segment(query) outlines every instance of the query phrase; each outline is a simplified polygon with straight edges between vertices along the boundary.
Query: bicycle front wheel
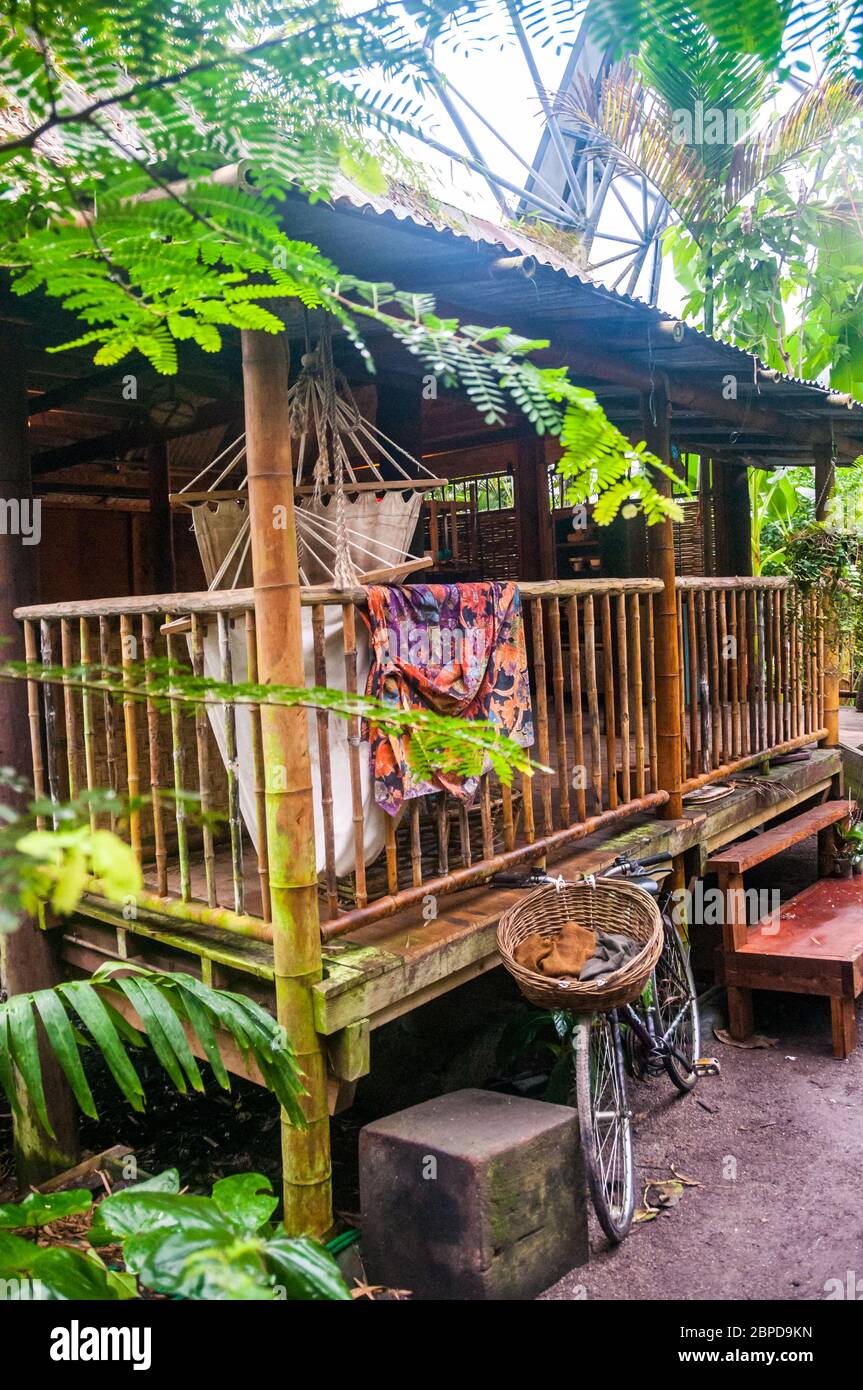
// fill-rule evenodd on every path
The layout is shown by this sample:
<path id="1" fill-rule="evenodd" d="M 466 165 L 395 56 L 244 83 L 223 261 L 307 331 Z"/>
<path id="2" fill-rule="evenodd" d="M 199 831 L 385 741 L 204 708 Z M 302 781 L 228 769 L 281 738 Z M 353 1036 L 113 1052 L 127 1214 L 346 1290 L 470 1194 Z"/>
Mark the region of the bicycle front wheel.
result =
<path id="1" fill-rule="evenodd" d="M 580 1020 L 572 1037 L 576 1055 L 576 1094 L 582 1149 L 591 1196 L 601 1228 L 612 1243 L 619 1243 L 631 1228 L 634 1206 L 634 1172 L 631 1121 L 626 1092 L 623 1053 L 617 1014 L 611 1013 Z"/>
<path id="2" fill-rule="evenodd" d="M 695 988 L 687 952 L 675 925 L 666 919 L 664 924 L 665 938 L 663 950 L 654 973 L 653 1003 L 657 1032 L 678 1055 L 667 1054 L 664 1061 L 665 1068 L 674 1085 L 684 1094 L 692 1089 L 697 1078 L 695 1064 L 700 1055 L 700 1022 Z"/>

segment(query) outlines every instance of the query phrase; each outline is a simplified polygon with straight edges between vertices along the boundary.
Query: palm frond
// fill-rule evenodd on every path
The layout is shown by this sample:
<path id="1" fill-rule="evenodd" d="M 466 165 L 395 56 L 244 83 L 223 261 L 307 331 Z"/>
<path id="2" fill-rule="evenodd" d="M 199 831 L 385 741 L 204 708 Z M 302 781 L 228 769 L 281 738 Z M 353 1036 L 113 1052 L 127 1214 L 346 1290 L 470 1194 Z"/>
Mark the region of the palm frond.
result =
<path id="1" fill-rule="evenodd" d="M 801 96 L 785 114 L 772 121 L 763 132 L 735 147 L 724 196 L 725 210 L 729 210 L 770 177 L 779 173 L 832 138 L 838 129 L 863 112 L 863 84 L 852 78 L 848 77 L 814 86 Z"/>
<path id="2" fill-rule="evenodd" d="M 37 1023 L 66 1077 L 81 1111 L 98 1119 L 95 1102 L 84 1071 L 80 1047 L 92 1045 L 100 1052 L 121 1092 L 134 1111 L 145 1109 L 145 1092 L 127 1050 L 149 1040 L 158 1061 L 179 1091 L 205 1089 L 190 1039 L 198 1043 L 222 1089 L 230 1089 L 229 1078 L 216 1041 L 219 1030 L 233 1039 L 248 1063 L 254 1063 L 283 1108 L 290 1123 L 302 1128 L 305 1124 L 299 1098 L 305 1092 L 296 1056 L 283 1028 L 261 1006 L 242 996 L 217 990 L 184 973 L 164 975 L 124 963 L 102 966 L 90 980 L 76 980 L 48 989 L 14 996 L 0 1006 L 0 1086 L 16 1114 L 20 1112 L 19 1077 L 47 1134 L 53 1136 L 43 1085 Z M 144 1033 L 129 1023 L 120 1009 L 128 1005 L 135 1011 Z M 87 1031 L 85 1038 L 72 1018 Z"/>

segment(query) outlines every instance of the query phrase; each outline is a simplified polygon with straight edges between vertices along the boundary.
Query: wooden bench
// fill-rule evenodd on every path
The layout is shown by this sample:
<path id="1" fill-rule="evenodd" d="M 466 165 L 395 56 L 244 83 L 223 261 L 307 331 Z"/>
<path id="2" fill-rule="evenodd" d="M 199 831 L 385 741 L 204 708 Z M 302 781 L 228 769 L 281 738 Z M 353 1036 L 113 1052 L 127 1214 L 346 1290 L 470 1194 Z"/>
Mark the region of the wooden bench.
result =
<path id="1" fill-rule="evenodd" d="M 753 1033 L 752 989 L 762 989 L 821 995 L 830 997 L 834 1054 L 846 1058 L 856 1045 L 855 999 L 863 990 L 863 879 L 840 880 L 831 878 L 834 856 L 834 827 L 849 816 L 848 800 L 825 802 L 749 840 L 731 845 L 708 858 L 705 871 L 715 873 L 726 899 L 723 920 L 723 965 L 728 997 L 729 1027 L 732 1037 L 744 1039 Z M 743 873 L 817 833 L 820 880 L 783 904 L 779 911 L 748 926 Z"/>

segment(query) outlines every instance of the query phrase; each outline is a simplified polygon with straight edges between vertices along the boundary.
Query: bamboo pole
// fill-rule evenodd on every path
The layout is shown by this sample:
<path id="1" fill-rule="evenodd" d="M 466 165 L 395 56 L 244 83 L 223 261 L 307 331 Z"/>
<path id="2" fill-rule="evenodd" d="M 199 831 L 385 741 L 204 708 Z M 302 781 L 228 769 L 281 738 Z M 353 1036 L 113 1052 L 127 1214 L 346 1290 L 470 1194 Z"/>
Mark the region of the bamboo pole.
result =
<path id="1" fill-rule="evenodd" d="M 168 889 L 167 866 L 167 853 L 164 829 L 159 760 L 159 714 L 156 702 L 148 694 L 146 708 L 152 820 L 153 824 L 158 894 L 163 897 L 167 895 Z M 141 615 L 144 662 L 148 664 L 154 659 L 154 623 L 151 615 Z M 84 660 L 83 643 L 83 625 L 86 620 L 82 620 L 82 661 Z M 215 905 L 214 899 L 210 905 Z"/>
<path id="2" fill-rule="evenodd" d="M 712 766 L 712 727 L 706 602 L 706 596 L 703 590 L 698 590 L 696 594 L 696 603 L 698 623 L 699 677 L 699 702 L 701 726 L 701 754 L 702 768 L 705 772 Z"/>
<path id="3" fill-rule="evenodd" d="M 85 778 L 88 792 L 92 793 L 96 786 L 96 764 L 94 740 L 93 707 L 92 691 L 88 688 L 86 674 L 82 679 L 82 725 L 84 745 Z M 81 663 L 82 667 L 87 668 L 91 665 L 92 657 L 90 624 L 86 618 L 80 618 L 79 623 L 79 643 Z M 89 816 L 91 829 L 97 829 L 98 819 L 95 810 L 91 807 Z"/>
<path id="4" fill-rule="evenodd" d="M 693 775 L 698 771 L 701 760 L 701 749 L 699 715 L 699 652 L 696 628 L 696 595 L 691 591 L 687 596 L 687 630 L 689 661 L 689 718 L 690 740 L 690 768 Z"/>
<path id="5" fill-rule="evenodd" d="M 710 662 L 709 668 L 712 735 L 712 765 L 719 765 L 722 760 L 723 732 L 723 705 L 721 697 L 721 685 L 722 669 L 719 659 L 719 623 L 717 609 L 717 591 L 711 591 L 707 594 Z"/>
<path id="6" fill-rule="evenodd" d="M 630 622 L 629 627 L 631 646 L 631 657 L 630 664 L 632 672 L 633 698 L 635 717 L 635 751 L 636 795 L 640 800 L 646 793 L 643 691 L 642 654 L 640 608 L 640 597 L 633 594 L 630 598 Z"/>
<path id="7" fill-rule="evenodd" d="M 422 869 L 422 850 L 420 820 L 420 798 L 413 798 L 410 802 L 410 827 L 411 845 L 410 854 L 411 860 L 412 882 L 415 887 L 420 886 L 423 880 Z"/>
<path id="8" fill-rule="evenodd" d="M 217 904 L 213 834 L 209 818 L 211 807 L 211 786 L 209 752 L 209 720 L 204 704 L 196 704 L 194 715 L 197 768 L 202 822 L 203 850 L 207 899 L 208 905 L 214 908 Z M 200 615 L 191 615 L 191 651 L 193 672 L 196 677 L 203 677 L 205 673 L 204 642 L 204 625 Z M 152 624 L 152 619 L 147 614 L 142 621 Z M 226 722 L 226 750 L 227 746 L 227 726 Z"/>
<path id="9" fill-rule="evenodd" d="M 721 717 L 721 755 L 717 761 L 722 761 L 722 756 L 733 756 L 731 731 L 732 723 L 729 681 L 728 642 L 727 592 L 723 590 L 718 595 L 717 613 L 718 625 L 716 662 L 718 666 L 719 698 Z"/>
<path id="10" fill-rule="evenodd" d="M 322 976 L 312 784 L 306 710 L 265 704 L 261 711 L 267 784 L 266 802 L 277 1016 L 290 1038 L 305 1077 L 306 1093 L 302 1102 L 308 1128 L 298 1131 L 282 1116 L 284 1220 L 288 1233 L 322 1235 L 332 1224 L 331 1174 L 325 1052 L 315 1026 L 311 988 Z M 299 687 L 305 684 L 296 528 L 293 503 L 286 339 L 248 329 L 242 333 L 248 482 L 260 681 Z"/>
<path id="11" fill-rule="evenodd" d="M 82 789 L 84 779 L 81 772 L 80 754 L 81 750 L 78 732 L 78 723 L 73 684 L 69 677 L 63 676 L 63 695 L 69 794 L 70 799 L 76 799 Z M 63 667 L 68 670 L 75 664 L 73 645 L 72 619 L 63 619 L 60 624 L 61 632 L 61 659 Z"/>
<path id="12" fill-rule="evenodd" d="M 40 682 L 28 679 L 27 686 L 28 724 L 29 730 L 34 791 L 37 799 L 42 800 L 45 795 L 45 778 L 42 748 L 42 725 L 40 705 Z M 38 660 L 38 654 L 34 622 L 27 620 L 24 625 L 25 659 L 28 665 L 34 665 Z M 40 815 L 37 819 L 37 826 L 40 830 L 45 827 L 45 818 Z"/>
<path id="13" fill-rule="evenodd" d="M 751 750 L 749 711 L 749 678 L 748 671 L 749 657 L 748 634 L 748 608 L 746 592 L 740 591 L 737 596 L 738 604 L 738 661 L 739 699 L 741 730 L 741 755 L 745 755 Z"/>
<path id="14" fill-rule="evenodd" d="M 607 786 L 609 805 L 612 809 L 616 808 L 619 801 L 617 779 L 617 742 L 614 673 L 612 643 L 611 602 L 609 594 L 603 594 L 601 602 L 601 613 L 603 652 L 603 695 L 605 714 L 606 736 Z"/>
<path id="15" fill-rule="evenodd" d="M 107 688 L 103 693 L 103 719 L 105 730 L 106 758 L 106 772 L 108 789 L 116 796 L 119 788 L 116 752 L 116 739 L 113 696 Z M 104 680 L 109 680 L 111 661 L 110 645 L 111 633 L 108 616 L 102 615 L 99 619 L 99 640 L 101 673 Z M 116 815 L 111 811 L 110 818 L 110 829 L 116 830 Z"/>
<path id="16" fill-rule="evenodd" d="M 136 703 L 129 694 L 123 696 L 123 712 L 126 754 L 127 784 L 129 803 L 129 830 L 131 846 L 139 864 L 143 861 L 140 804 L 140 782 Z M 127 614 L 123 614 L 120 621 L 122 676 L 124 689 L 132 684 L 131 669 L 135 663 L 137 643 L 132 626 L 132 618 Z"/>
<path id="17" fill-rule="evenodd" d="M 567 615 L 568 620 L 571 698 L 574 746 L 573 750 L 574 766 L 577 773 L 576 798 L 576 809 L 578 820 L 583 822 L 586 817 L 586 768 L 584 756 L 584 737 L 582 703 L 582 691 L 578 605 L 578 598 L 574 595 L 568 599 Z"/>
<path id="18" fill-rule="evenodd" d="M 260 707 L 253 707 L 250 712 L 256 818 L 258 835 L 257 856 L 258 873 L 262 904 L 262 912 L 265 922 L 271 920 L 266 824 L 265 791 L 265 779 Z M 245 626 L 248 678 L 253 684 L 258 682 L 258 665 L 256 631 L 254 609 L 245 612 Z"/>
<path id="19" fill-rule="evenodd" d="M 597 813 L 603 808 L 603 796 L 600 727 L 595 651 L 595 620 L 593 595 L 588 595 L 584 603 L 584 651 L 588 709 L 588 717 L 591 751 L 591 775 L 594 797 L 594 808 Z"/>
<path id="20" fill-rule="evenodd" d="M 46 683 L 43 690 L 46 758 L 49 794 L 52 802 L 56 807 L 60 801 L 60 790 L 57 743 L 57 722 L 54 690 L 50 683 Z M 40 627 L 40 648 L 43 667 L 52 667 L 54 663 L 53 641 L 50 621 L 42 620 Z M 54 828 L 58 827 L 59 822 L 56 814 L 52 816 Z"/>
<path id="21" fill-rule="evenodd" d="M 621 789 L 623 802 L 630 801 L 630 722 L 628 651 L 628 637 L 626 607 L 626 597 L 620 594 L 617 598 L 617 641 L 619 688 L 620 742 L 621 770 Z"/>
<path id="22" fill-rule="evenodd" d="M 339 906 L 335 854 L 334 823 L 334 806 L 329 736 L 330 726 L 330 716 L 326 710 L 318 709 L 315 716 L 320 774 L 320 791 L 324 841 L 326 891 L 329 917 L 337 916 Z M 312 609 L 312 623 L 315 685 L 321 688 L 328 688 L 325 640 L 325 606 L 317 603 Z M 389 830 L 391 817 L 387 816 L 387 826 Z M 389 866 L 390 852 L 388 847 L 387 857 Z"/>
<path id="23" fill-rule="evenodd" d="M 225 751 L 225 764 L 228 788 L 228 813 L 231 853 L 232 880 L 235 912 L 243 915 L 245 899 L 238 752 L 235 703 L 229 700 L 224 703 Z M 217 625 L 220 660 L 220 679 L 225 684 L 233 684 L 233 670 L 230 640 L 230 617 L 220 612 L 217 616 Z"/>
<path id="24" fill-rule="evenodd" d="M 539 761 L 546 767 L 550 762 L 550 749 L 545 657 L 542 600 L 536 599 L 531 601 L 532 637 L 537 732 Z M 552 797 L 551 778 L 549 774 L 541 774 L 540 786 L 544 829 L 546 836 L 553 830 Z"/>
<path id="25" fill-rule="evenodd" d="M 552 668 L 554 699 L 554 709 L 557 755 L 557 772 L 561 825 L 569 824 L 570 814 L 569 792 L 570 788 L 565 713 L 565 688 L 559 598 L 553 597 L 549 604 L 549 628 L 552 653 Z"/>
<path id="26" fill-rule="evenodd" d="M 655 635 L 654 608 L 654 594 L 649 594 L 646 600 L 647 622 L 647 654 L 646 667 L 647 683 L 648 739 L 650 767 L 650 792 L 658 791 L 658 760 L 657 737 Z"/>
<path id="27" fill-rule="evenodd" d="M 668 801 L 662 813 L 669 818 L 679 818 L 683 812 L 680 788 L 682 766 L 681 745 L 683 731 L 679 679 L 679 651 L 677 637 L 677 602 L 673 521 L 666 519 L 647 528 L 651 575 L 662 580 L 663 590 L 657 601 L 656 626 L 657 655 L 658 781 L 661 788 L 668 792 Z M 665 387 L 658 387 L 642 395 L 642 409 L 647 447 L 671 469 L 670 408 Z M 656 486 L 667 497 L 671 492 L 671 479 L 662 473 L 657 479 Z"/>
<path id="28" fill-rule="evenodd" d="M 357 908 L 363 907 L 367 901 L 365 858 L 363 801 L 360 762 L 360 720 L 354 715 L 348 721 L 349 764 L 355 859 L 355 899 Z M 358 658 L 355 623 L 356 619 L 354 604 L 342 604 L 344 644 L 345 689 L 348 695 L 355 695 L 357 691 L 357 662 Z"/>
<path id="29" fill-rule="evenodd" d="M 726 662 L 728 670 L 728 684 L 731 706 L 731 730 L 730 745 L 732 758 L 741 755 L 741 727 L 739 693 L 738 660 L 737 596 L 732 589 L 727 595 L 728 627 L 728 654 Z"/>
<path id="30" fill-rule="evenodd" d="M 188 848 L 184 749 L 180 700 L 172 699 L 170 703 L 170 719 L 175 808 L 181 900 L 186 904 L 191 898 L 190 864 Z M 176 639 L 171 633 L 166 636 L 167 656 L 170 669 L 180 666 L 176 653 Z M 177 688 L 171 683 L 169 690 L 173 691 Z"/>

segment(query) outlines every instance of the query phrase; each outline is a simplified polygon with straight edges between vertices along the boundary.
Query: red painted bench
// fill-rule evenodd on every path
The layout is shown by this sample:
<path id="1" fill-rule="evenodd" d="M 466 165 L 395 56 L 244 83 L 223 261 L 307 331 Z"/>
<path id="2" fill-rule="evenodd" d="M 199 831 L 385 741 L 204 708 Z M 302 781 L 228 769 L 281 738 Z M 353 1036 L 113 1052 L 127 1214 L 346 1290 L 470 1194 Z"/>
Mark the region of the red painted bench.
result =
<path id="1" fill-rule="evenodd" d="M 705 870 L 716 873 L 727 900 L 723 926 L 723 968 L 728 997 L 730 1035 L 743 1040 L 754 1031 L 751 990 L 758 989 L 821 995 L 830 998 L 834 1055 L 846 1058 L 856 1045 L 855 999 L 863 992 L 863 879 L 823 878 L 784 903 L 778 913 L 748 926 L 743 873 L 815 833 L 819 838 L 819 873 L 830 873 L 833 857 L 833 827 L 848 817 L 848 800 L 826 802 L 754 838 L 727 847 L 709 858 Z"/>

